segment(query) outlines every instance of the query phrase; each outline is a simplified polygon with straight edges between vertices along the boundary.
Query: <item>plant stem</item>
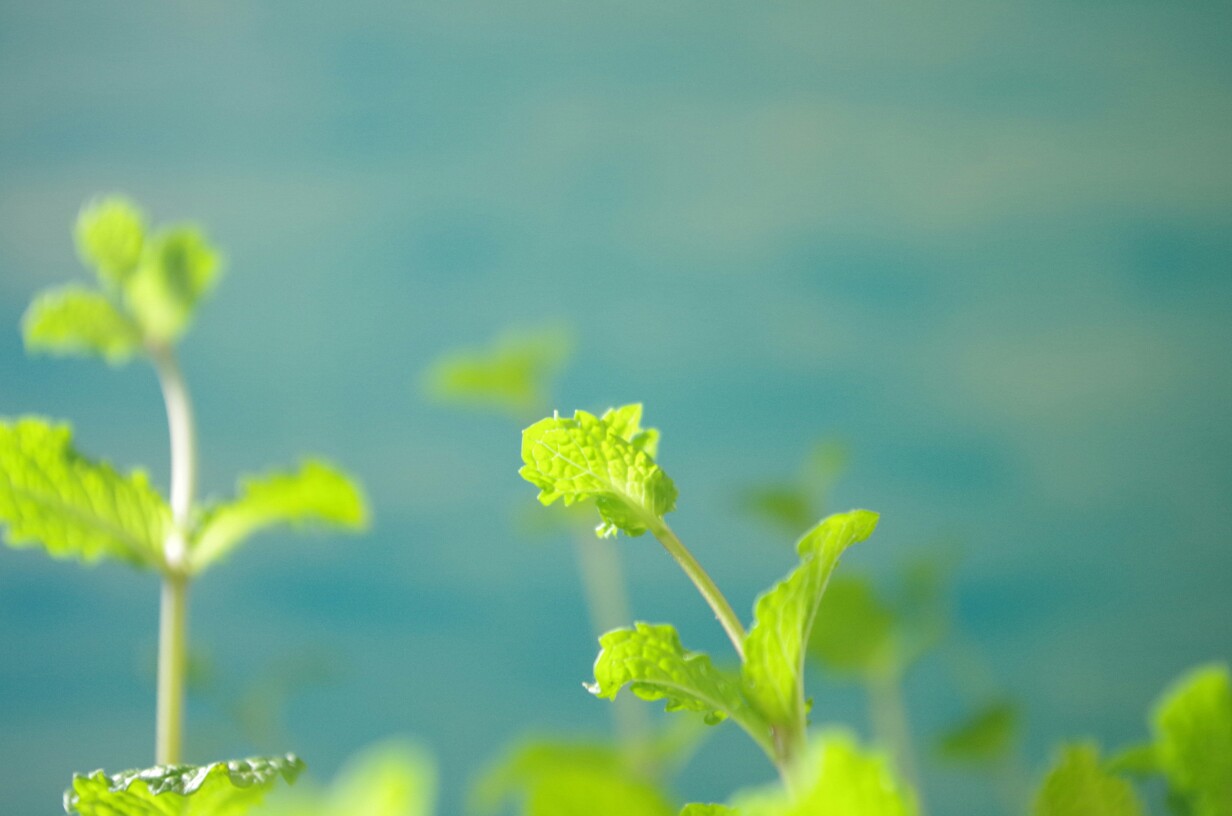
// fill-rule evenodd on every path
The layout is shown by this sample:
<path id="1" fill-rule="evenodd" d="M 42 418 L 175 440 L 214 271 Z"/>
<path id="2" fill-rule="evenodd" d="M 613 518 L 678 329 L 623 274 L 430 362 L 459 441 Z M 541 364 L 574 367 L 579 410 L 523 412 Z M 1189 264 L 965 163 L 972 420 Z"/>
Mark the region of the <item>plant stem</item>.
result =
<path id="1" fill-rule="evenodd" d="M 871 710 L 875 733 L 878 739 L 892 754 L 895 766 L 903 782 L 914 791 L 917 803 L 917 816 L 925 816 L 926 810 L 915 762 L 910 729 L 901 684 L 901 672 L 896 668 L 873 672 L 868 682 Z"/>
<path id="2" fill-rule="evenodd" d="M 186 532 L 190 524 L 196 479 L 196 447 L 193 414 L 189 394 L 178 364 L 170 347 L 159 345 L 149 349 L 164 397 L 170 435 L 171 471 L 170 497 L 173 523 L 164 544 L 163 584 L 161 589 L 157 693 L 156 764 L 180 764 L 182 755 L 187 653 L 188 572 Z"/>
<path id="3" fill-rule="evenodd" d="M 741 660 L 744 660 L 744 649 L 745 631 L 738 617 L 715 583 L 665 522 L 655 520 L 655 524 L 649 528 L 668 552 L 674 558 L 694 584 L 714 612 L 716 617 L 726 632 Z"/>

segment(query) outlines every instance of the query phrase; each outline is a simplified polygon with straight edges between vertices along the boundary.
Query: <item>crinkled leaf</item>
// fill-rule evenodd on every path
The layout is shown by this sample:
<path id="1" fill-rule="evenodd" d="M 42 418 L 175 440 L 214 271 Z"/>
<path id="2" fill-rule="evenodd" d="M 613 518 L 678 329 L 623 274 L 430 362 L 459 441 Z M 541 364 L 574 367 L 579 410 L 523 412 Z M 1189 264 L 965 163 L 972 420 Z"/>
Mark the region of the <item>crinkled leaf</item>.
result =
<path id="1" fill-rule="evenodd" d="M 541 411 L 549 402 L 550 382 L 556 375 L 569 354 L 571 343 L 567 334 L 559 330 L 544 330 L 534 333 L 510 335 L 497 341 L 492 348 L 462 350 L 445 355 L 430 367 L 424 377 L 425 388 L 432 397 L 445 402 L 500 410 L 521 417 Z"/>
<path id="2" fill-rule="evenodd" d="M 1195 670 L 1179 680 L 1163 697 L 1154 712 L 1153 727 L 1157 760 L 1172 789 L 1189 801 L 1196 816 L 1225 816 L 1232 813 L 1232 686 L 1227 665 L 1212 665 Z"/>
<path id="3" fill-rule="evenodd" d="M 701 713 L 708 724 L 715 724 L 730 716 L 761 744 L 767 745 L 769 728 L 746 702 L 736 681 L 714 667 L 708 655 L 684 650 L 674 627 L 668 624 L 655 625 L 637 621 L 632 629 L 624 628 L 611 631 L 600 637 L 601 651 L 594 665 L 595 682 L 587 688 L 601 698 L 614 699 L 625 686 L 642 699 L 651 700 L 665 699 L 667 711 L 687 710 Z"/>
<path id="4" fill-rule="evenodd" d="M 878 599 L 870 581 L 863 577 L 833 576 L 825 590 L 808 643 L 808 653 L 834 672 L 867 677 L 886 667 L 894 659 L 895 643 L 894 634 L 896 621 L 894 613 Z"/>
<path id="5" fill-rule="evenodd" d="M 741 816 L 913 816 L 917 811 L 914 794 L 894 776 L 887 758 L 877 753 L 863 751 L 851 737 L 841 732 L 824 732 L 814 736 L 807 751 L 790 771 L 794 796 L 780 785 L 734 796 L 731 805 Z"/>
<path id="6" fill-rule="evenodd" d="M 1073 745 L 1064 747 L 1058 760 L 1045 778 L 1036 796 L 1033 812 L 1034 816 L 1139 816 L 1144 811 L 1130 783 L 1109 773 L 1102 767 L 1097 750 L 1093 745 Z"/>
<path id="7" fill-rule="evenodd" d="M 341 471 L 320 460 L 307 460 L 297 472 L 271 474 L 242 480 L 237 499 L 212 508 L 203 519 L 193 540 L 190 559 L 194 569 L 202 569 L 228 553 L 248 537 L 271 526 L 286 524 L 294 526 L 323 525 L 352 530 L 362 529 L 367 523 L 368 513 L 365 500 L 357 484 Z"/>
<path id="8" fill-rule="evenodd" d="M 803 666 L 805 650 L 828 580 L 842 553 L 851 545 L 868 537 L 876 526 L 878 515 L 870 511 L 857 510 L 830 516 L 801 538 L 797 548 L 802 561 L 794 571 L 756 601 L 754 623 L 745 641 L 745 659 L 742 676 L 745 695 L 766 720 L 778 727 L 794 731 L 804 719 Z"/>
<path id="9" fill-rule="evenodd" d="M 736 811 L 724 805 L 718 804 L 709 804 L 691 803 L 685 805 L 678 816 L 740 816 Z"/>
<path id="10" fill-rule="evenodd" d="M 135 269 L 142 255 L 145 232 L 145 219 L 140 210 L 131 202 L 121 196 L 110 196 L 89 203 L 80 213 L 76 224 L 75 235 L 78 252 L 84 262 L 94 267 L 103 281 L 110 284 L 119 284 Z"/>
<path id="11" fill-rule="evenodd" d="M 522 802 L 521 813 L 531 816 L 657 816 L 669 816 L 675 812 L 661 791 L 653 785 L 631 773 L 619 753 L 609 746 L 568 742 L 535 741 L 517 748 L 482 780 L 475 790 L 471 805 L 477 813 L 495 813 L 510 799 Z"/>
<path id="12" fill-rule="evenodd" d="M 126 282 L 124 290 L 128 307 L 149 338 L 166 342 L 178 338 L 188 326 L 197 303 L 214 287 L 220 266 L 219 255 L 196 226 L 182 225 L 163 230 L 147 243 L 139 265 Z"/>
<path id="13" fill-rule="evenodd" d="M 959 762 L 980 763 L 998 759 L 1006 755 L 1013 746 L 1018 733 L 1020 717 L 1018 706 L 1008 700 L 996 700 L 978 709 L 970 716 L 942 735 L 937 744 L 937 754 L 948 760 Z"/>
<path id="14" fill-rule="evenodd" d="M 0 421 L 0 520 L 7 525 L 7 542 L 14 547 L 41 545 L 53 556 L 91 562 L 105 556 L 152 568 L 160 563 L 163 543 L 171 525 L 170 509 L 139 470 L 123 476 L 106 463 L 92 461 L 78 454 L 71 446 L 71 429 L 66 425 L 52 425 L 39 418 L 24 418 L 14 422 Z"/>
<path id="15" fill-rule="evenodd" d="M 289 754 L 284 756 L 219 762 L 203 766 L 161 766 L 109 775 L 100 770 L 88 775 L 77 774 L 63 796 L 66 813 L 82 816 L 242 816 L 258 804 L 266 790 L 280 778 L 292 783 L 304 766 L 296 756 Z"/>
<path id="16" fill-rule="evenodd" d="M 522 437 L 523 478 L 540 488 L 539 500 L 546 506 L 561 498 L 567 504 L 593 497 L 602 519 L 600 535 L 613 535 L 618 529 L 632 536 L 639 536 L 661 521 L 664 515 L 674 509 L 677 492 L 671 480 L 655 462 L 650 452 L 657 443 L 657 436 L 639 429 L 640 406 L 627 406 L 605 414 L 606 420 L 580 410 L 571 418 L 549 417 L 527 428 Z"/>
<path id="17" fill-rule="evenodd" d="M 139 327 L 117 309 L 110 299 L 102 293 L 75 286 L 68 286 L 42 292 L 30 305 L 22 321 L 26 349 L 64 355 L 99 355 L 112 364 L 123 362 L 142 349 L 142 339 Z"/>

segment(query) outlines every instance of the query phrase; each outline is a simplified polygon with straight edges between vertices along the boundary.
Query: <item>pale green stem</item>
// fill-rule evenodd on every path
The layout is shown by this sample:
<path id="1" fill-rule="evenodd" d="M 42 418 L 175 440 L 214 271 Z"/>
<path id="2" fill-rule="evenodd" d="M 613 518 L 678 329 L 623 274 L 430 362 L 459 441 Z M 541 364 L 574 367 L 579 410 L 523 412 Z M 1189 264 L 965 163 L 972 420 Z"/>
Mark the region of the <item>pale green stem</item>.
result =
<path id="1" fill-rule="evenodd" d="M 619 554 L 611 540 L 598 538 L 591 534 L 579 534 L 574 540 L 579 569 L 585 591 L 589 615 L 596 638 L 615 628 L 630 624 L 629 606 L 625 591 Z M 613 722 L 617 740 L 631 767 L 649 777 L 655 772 L 647 752 L 650 729 L 645 706 L 631 696 L 625 695 L 612 700 Z"/>
<path id="2" fill-rule="evenodd" d="M 156 764 L 179 764 L 182 760 L 187 653 L 187 615 L 189 582 L 186 533 L 190 524 L 196 478 L 196 447 L 193 414 L 188 390 L 171 348 L 157 345 L 149 350 L 157 372 L 165 403 L 170 436 L 171 464 L 170 497 L 173 523 L 164 543 L 163 583 L 161 592 L 157 688 Z"/>
<path id="3" fill-rule="evenodd" d="M 912 737 L 901 685 L 901 673 L 897 668 L 877 670 L 869 677 L 868 684 L 872 720 L 877 741 L 892 753 L 895 767 L 902 781 L 914 790 L 917 801 L 917 816 L 925 816 L 926 810 L 915 761 Z"/>
<path id="4" fill-rule="evenodd" d="M 726 632 L 742 662 L 744 658 L 744 642 L 746 635 L 741 622 L 724 596 L 711 578 L 665 522 L 656 519 L 654 525 L 650 529 L 662 545 L 681 567 L 713 610 L 717 619 Z"/>

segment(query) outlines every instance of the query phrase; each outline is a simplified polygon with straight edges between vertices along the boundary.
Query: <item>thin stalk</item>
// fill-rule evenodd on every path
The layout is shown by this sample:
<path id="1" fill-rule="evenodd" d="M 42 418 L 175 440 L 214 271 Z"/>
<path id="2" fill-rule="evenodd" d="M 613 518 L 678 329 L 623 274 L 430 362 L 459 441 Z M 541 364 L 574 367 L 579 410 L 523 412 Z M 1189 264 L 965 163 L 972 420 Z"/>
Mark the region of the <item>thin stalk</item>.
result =
<path id="1" fill-rule="evenodd" d="M 197 457 L 193 413 L 189 394 L 178 364 L 171 349 L 165 345 L 149 349 L 164 398 L 168 421 L 171 457 L 171 507 L 173 524 L 164 543 L 164 563 L 161 593 L 157 685 L 156 764 L 180 764 L 184 734 L 184 706 L 187 660 L 187 622 L 189 575 L 187 568 L 186 532 L 189 526 L 196 484 Z"/>
<path id="2" fill-rule="evenodd" d="M 711 578 L 665 522 L 655 520 L 655 524 L 649 528 L 662 545 L 677 562 L 699 591 L 714 612 L 716 617 L 726 632 L 741 660 L 744 660 L 744 649 L 745 631 L 739 619 L 724 596 Z"/>
<path id="3" fill-rule="evenodd" d="M 585 592 L 589 616 L 596 638 L 608 631 L 630 623 L 629 605 L 626 595 L 619 554 L 611 540 L 598 538 L 592 535 L 580 534 L 574 537 L 575 550 Z M 631 696 L 621 696 L 612 701 L 613 723 L 617 742 L 631 767 L 648 777 L 654 775 L 655 769 L 648 753 L 650 727 L 645 706 Z"/>
<path id="4" fill-rule="evenodd" d="M 892 754 L 895 765 L 902 779 L 915 792 L 918 816 L 925 816 L 926 810 L 914 756 L 913 743 L 901 683 L 901 673 L 896 669 L 886 669 L 872 674 L 868 681 L 871 713 L 875 733 L 878 739 Z"/>

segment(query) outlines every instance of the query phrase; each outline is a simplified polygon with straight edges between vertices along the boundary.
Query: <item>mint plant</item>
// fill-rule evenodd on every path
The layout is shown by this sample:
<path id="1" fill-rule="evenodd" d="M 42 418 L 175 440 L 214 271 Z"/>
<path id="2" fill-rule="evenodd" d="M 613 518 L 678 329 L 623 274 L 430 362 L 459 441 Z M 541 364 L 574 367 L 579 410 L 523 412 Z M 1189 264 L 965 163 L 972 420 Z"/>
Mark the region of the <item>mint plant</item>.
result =
<path id="1" fill-rule="evenodd" d="M 729 719 L 741 727 L 777 768 L 783 785 L 736 806 L 745 814 L 915 813 L 914 795 L 895 781 L 882 760 L 864 755 L 842 737 L 823 736 L 809 742 L 804 675 L 806 649 L 828 581 L 845 549 L 871 535 L 879 517 L 863 509 L 829 516 L 803 535 L 796 544 L 800 564 L 755 602 L 753 625 L 747 632 L 726 597 L 665 520 L 675 508 L 678 489 L 656 461 L 659 432 L 641 427 L 642 405 L 634 404 L 610 410 L 600 416 L 577 410 L 570 419 L 554 414 L 523 431 L 521 476 L 539 489 L 539 501 L 545 505 L 593 500 L 600 517 L 599 536 L 652 534 L 693 582 L 729 638 L 741 665 L 737 676 L 721 670 L 707 654 L 686 650 L 673 625 L 640 623 L 603 634 L 590 691 L 598 697 L 613 699 L 626 687 L 643 700 L 665 700 L 667 711 L 697 711 L 710 725 Z M 685 812 L 706 813 L 705 807 L 692 806 Z M 875 786 L 859 780 L 871 775 L 878 781 Z"/>
<path id="2" fill-rule="evenodd" d="M 94 270 L 97 285 L 69 284 L 37 295 L 22 321 L 26 346 L 30 352 L 99 357 L 116 366 L 140 357 L 151 363 L 161 387 L 168 421 L 171 452 L 170 499 L 164 499 L 141 470 L 123 474 L 105 462 L 85 457 L 73 447 L 70 426 L 34 416 L 0 421 L 0 515 L 10 547 L 41 547 L 52 557 L 88 563 L 110 558 L 158 574 L 161 584 L 155 751 L 156 768 L 107 776 L 101 772 L 76 776 L 65 798 L 65 810 L 82 814 L 241 813 L 279 776 L 292 780 L 303 764 L 292 755 L 195 767 L 182 765 L 188 632 L 188 597 L 192 582 L 256 533 L 276 525 L 323 526 L 355 531 L 365 527 L 368 513 L 360 488 L 340 470 L 321 460 L 307 459 L 296 469 L 240 479 L 238 494 L 231 500 L 200 502 L 197 495 L 198 451 L 192 404 L 175 352 L 200 303 L 215 286 L 221 265 L 219 253 L 195 225 L 179 224 L 148 231 L 144 214 L 126 198 L 110 197 L 86 205 L 77 221 L 75 236 L 81 260 Z"/>

